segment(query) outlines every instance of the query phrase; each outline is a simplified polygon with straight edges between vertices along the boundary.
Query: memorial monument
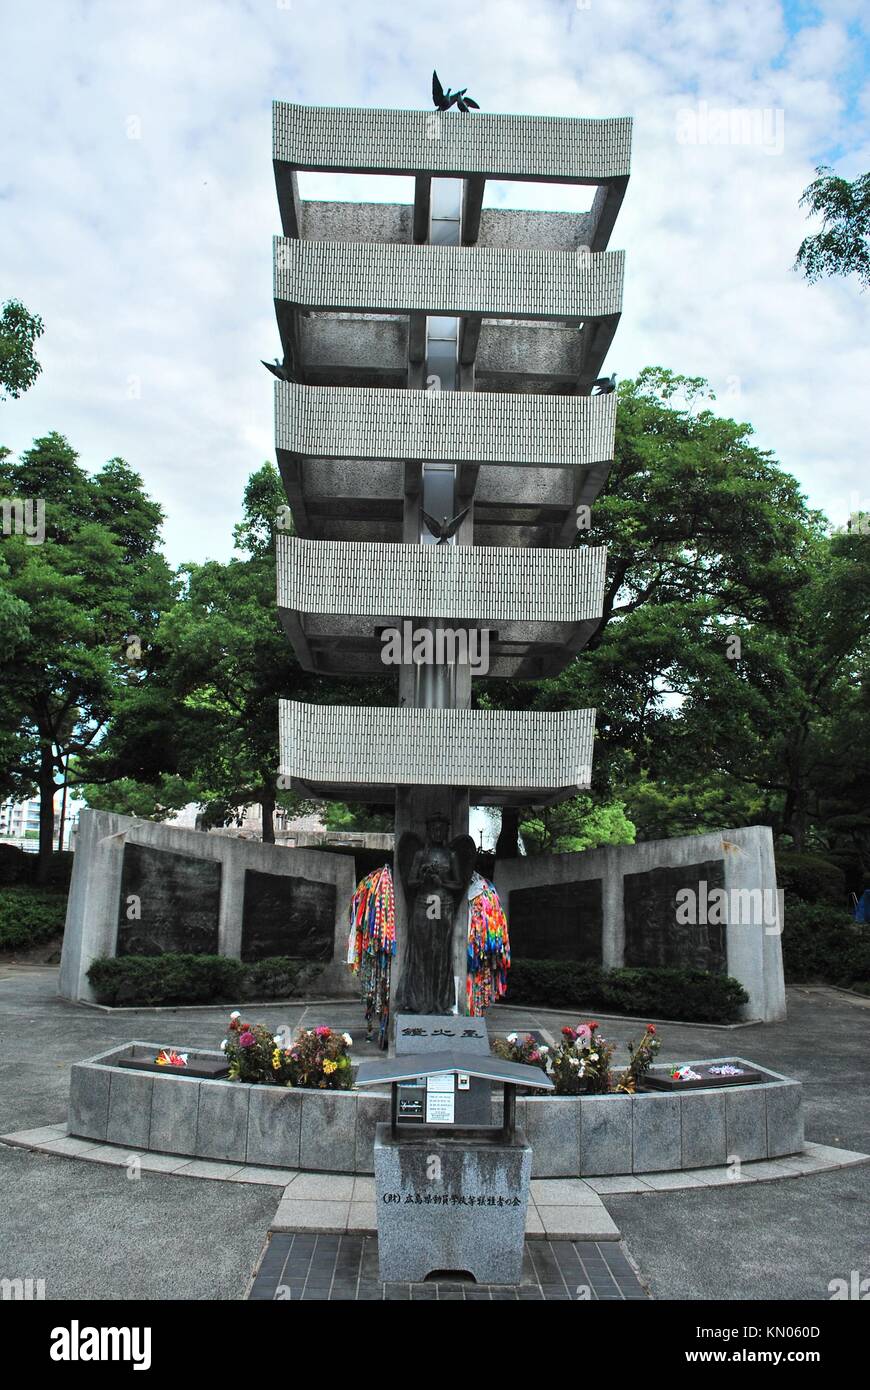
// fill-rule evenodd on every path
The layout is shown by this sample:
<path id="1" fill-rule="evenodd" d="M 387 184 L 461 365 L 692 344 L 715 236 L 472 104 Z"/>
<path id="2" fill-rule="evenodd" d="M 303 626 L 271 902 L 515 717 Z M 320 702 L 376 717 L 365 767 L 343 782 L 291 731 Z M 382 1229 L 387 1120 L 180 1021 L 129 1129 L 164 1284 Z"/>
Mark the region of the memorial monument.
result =
<path id="1" fill-rule="evenodd" d="M 468 804 L 523 805 L 567 798 L 590 784 L 595 711 L 517 712 L 473 707 L 472 676 L 532 680 L 557 673 L 580 652 L 601 616 L 606 554 L 587 540 L 590 508 L 605 481 L 613 455 L 616 396 L 600 373 L 622 309 L 623 253 L 607 249 L 629 174 L 631 121 L 485 114 L 437 85 L 435 111 L 346 109 L 275 103 L 273 156 L 283 234 L 274 243 L 274 297 L 284 360 L 275 366 L 276 449 L 294 529 L 278 538 L 278 592 L 282 621 L 303 667 L 326 674 L 384 674 L 398 649 L 396 706 L 379 708 L 281 702 L 281 781 L 312 797 L 395 803 L 397 854 L 395 999 L 407 1011 L 426 1013 L 464 1009 Z M 580 213 L 516 211 L 483 205 L 487 180 L 594 187 L 590 210 Z M 299 173 L 401 175 L 410 189 L 407 203 L 302 200 Z"/>

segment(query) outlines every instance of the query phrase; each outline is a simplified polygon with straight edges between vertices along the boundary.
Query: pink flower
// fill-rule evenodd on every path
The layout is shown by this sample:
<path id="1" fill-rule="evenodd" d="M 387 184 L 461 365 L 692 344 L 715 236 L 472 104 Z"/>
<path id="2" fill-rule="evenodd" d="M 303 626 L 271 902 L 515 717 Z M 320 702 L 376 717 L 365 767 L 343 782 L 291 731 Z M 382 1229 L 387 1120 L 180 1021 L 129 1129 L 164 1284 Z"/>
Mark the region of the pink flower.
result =
<path id="1" fill-rule="evenodd" d="M 592 1030 L 592 1026 L 582 1024 L 577 1027 L 575 1033 L 575 1037 L 578 1042 L 585 1043 L 591 1038 Z"/>
<path id="2" fill-rule="evenodd" d="M 326 1037 L 330 1036 L 331 1032 L 330 1028 L 325 1026 L 319 1026 L 314 1029 L 316 1036 L 321 1037 Z"/>
<path id="3" fill-rule="evenodd" d="M 241 1034 L 239 1040 L 240 1046 L 247 1048 L 255 1045 L 255 1039 L 254 1034 L 250 1031 L 246 1031 Z"/>

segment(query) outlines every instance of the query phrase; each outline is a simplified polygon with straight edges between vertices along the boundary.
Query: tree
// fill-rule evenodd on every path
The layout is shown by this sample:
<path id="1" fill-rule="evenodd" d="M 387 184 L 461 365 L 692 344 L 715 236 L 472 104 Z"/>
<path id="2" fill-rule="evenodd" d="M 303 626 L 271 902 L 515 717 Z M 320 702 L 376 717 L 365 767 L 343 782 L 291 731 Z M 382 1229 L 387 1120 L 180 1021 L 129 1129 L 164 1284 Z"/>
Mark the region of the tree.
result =
<path id="1" fill-rule="evenodd" d="M 585 850 L 608 844 L 630 844 L 635 842 L 635 827 L 627 817 L 624 802 L 618 801 L 596 805 L 592 796 L 583 794 L 564 802 L 538 808 L 533 816 L 521 821 L 521 832 L 528 854 L 559 853 Z"/>
<path id="2" fill-rule="evenodd" d="M 5 610 L 18 630 L 13 658 L 0 668 L 0 723 L 6 751 L 5 789 L 8 795 L 40 795 L 39 878 L 46 877 L 52 851 L 56 778 L 89 780 L 90 763 L 124 694 L 144 684 L 148 677 L 148 645 L 161 613 L 172 601 L 171 575 L 158 548 L 162 511 L 145 495 L 140 478 L 121 459 L 113 459 L 92 478 L 79 466 L 76 453 L 61 434 L 53 433 L 39 439 L 15 463 L 7 449 L 0 454 L 0 492 L 44 507 L 44 539 L 13 531 L 2 540 L 3 569 L 0 573 L 0 621 Z"/>
<path id="3" fill-rule="evenodd" d="M 6 400 L 7 394 L 15 400 L 33 385 L 42 369 L 34 354 L 35 340 L 43 334 L 44 326 L 41 317 L 30 313 L 20 301 L 11 299 L 4 303 L 0 312 L 0 400 Z"/>
<path id="4" fill-rule="evenodd" d="M 851 182 L 835 174 L 829 166 L 819 166 L 816 170 L 817 178 L 804 190 L 799 203 L 822 218 L 822 231 L 803 239 L 798 251 L 794 269 L 800 269 L 811 283 L 828 276 L 856 274 L 862 287 L 870 286 L 870 172 Z"/>

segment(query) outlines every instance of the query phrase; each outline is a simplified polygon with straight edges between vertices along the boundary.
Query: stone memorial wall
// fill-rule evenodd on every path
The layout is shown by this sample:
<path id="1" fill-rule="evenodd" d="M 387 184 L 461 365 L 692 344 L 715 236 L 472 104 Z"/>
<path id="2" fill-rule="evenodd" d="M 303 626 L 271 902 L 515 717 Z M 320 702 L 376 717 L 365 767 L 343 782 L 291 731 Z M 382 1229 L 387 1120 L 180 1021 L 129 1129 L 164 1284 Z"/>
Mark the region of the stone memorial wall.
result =
<path id="1" fill-rule="evenodd" d="M 606 967 L 641 966 L 705 969 L 737 978 L 750 997 L 743 1011 L 745 1018 L 772 1021 L 786 1017 L 781 945 L 782 911 L 776 883 L 772 833 L 769 827 L 753 827 L 563 854 L 530 856 L 496 862 L 495 885 L 508 916 L 513 958 L 594 961 Z"/>
<path id="2" fill-rule="evenodd" d="M 181 952 L 224 955 L 251 961 L 280 954 L 325 964 L 317 986 L 330 993 L 355 994 L 355 984 L 346 966 L 347 910 L 357 883 L 353 858 L 312 849 L 293 849 L 164 825 L 106 812 L 85 810 L 80 815 L 67 911 L 59 985 L 61 995 L 74 1000 L 93 1001 L 86 970 L 100 956 Z"/>

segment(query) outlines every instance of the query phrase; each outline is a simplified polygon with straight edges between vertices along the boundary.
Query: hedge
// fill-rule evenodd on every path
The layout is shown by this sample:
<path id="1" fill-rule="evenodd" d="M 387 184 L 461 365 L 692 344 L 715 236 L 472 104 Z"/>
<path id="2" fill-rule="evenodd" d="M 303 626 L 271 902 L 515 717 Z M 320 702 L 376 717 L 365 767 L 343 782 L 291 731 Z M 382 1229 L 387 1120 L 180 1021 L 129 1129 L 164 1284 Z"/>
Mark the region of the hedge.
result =
<path id="1" fill-rule="evenodd" d="M 0 843 L 0 886 L 17 886 L 34 884 L 38 867 L 38 857 L 36 853 L 28 853 L 9 843 Z M 63 891 L 69 888 L 74 856 L 72 851 L 54 852 L 49 863 L 46 883 L 42 887 Z"/>
<path id="2" fill-rule="evenodd" d="M 514 962 L 508 977 L 507 1003 L 569 1009 L 579 1013 L 600 1011 L 699 1022 L 730 1022 L 738 1019 L 740 1006 L 749 1000 L 742 986 L 732 977 L 700 971 L 659 968 L 626 968 L 607 970 L 593 964 L 544 960 L 520 960 Z"/>
<path id="3" fill-rule="evenodd" d="M 149 1006 L 279 999 L 297 997 L 308 990 L 321 971 L 321 966 L 287 957 L 275 957 L 249 963 L 222 956 L 166 953 L 152 956 L 103 957 L 94 961 L 86 974 L 99 1003 L 114 1006 Z"/>
<path id="4" fill-rule="evenodd" d="M 855 922 L 847 911 L 824 903 L 786 905 L 782 941 L 785 976 L 787 981 L 805 983 L 828 983 L 848 987 L 870 984 L 870 928 Z"/>
<path id="5" fill-rule="evenodd" d="M 787 900 L 808 903 L 826 902 L 844 907 L 847 897 L 845 874 L 839 866 L 821 855 L 791 850 L 777 850 L 775 856 L 777 884 L 785 893 Z"/>
<path id="6" fill-rule="evenodd" d="M 49 940 L 63 933 L 66 913 L 66 894 L 28 887 L 0 887 L 0 951 L 22 950 Z"/>

